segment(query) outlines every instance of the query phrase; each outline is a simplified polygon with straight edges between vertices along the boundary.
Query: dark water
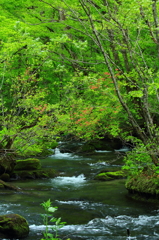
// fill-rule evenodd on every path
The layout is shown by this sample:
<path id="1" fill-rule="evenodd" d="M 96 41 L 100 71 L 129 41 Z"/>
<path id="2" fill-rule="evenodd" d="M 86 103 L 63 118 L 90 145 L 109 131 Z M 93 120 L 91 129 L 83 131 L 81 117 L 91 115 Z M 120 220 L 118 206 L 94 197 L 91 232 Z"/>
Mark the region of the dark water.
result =
<path id="1" fill-rule="evenodd" d="M 66 226 L 62 228 L 59 232 L 61 238 L 66 240 L 69 236 L 73 240 L 83 239 L 84 240 L 124 240 L 128 239 L 149 240 L 159 240 L 159 212 L 157 207 L 152 204 L 141 203 L 130 199 L 124 185 L 125 180 L 116 180 L 107 182 L 93 181 L 93 175 L 102 169 L 115 168 L 121 164 L 121 158 L 118 159 L 118 154 L 111 152 L 97 152 L 92 155 L 78 156 L 67 153 L 61 154 L 57 148 L 56 154 L 40 161 L 44 167 L 57 169 L 62 174 L 58 177 L 53 179 L 31 180 L 14 182 L 15 184 L 23 189 L 22 192 L 14 192 L 6 190 L 1 193 L 0 206 L 1 214 L 18 213 L 26 218 L 30 227 L 30 233 L 26 240 L 40 240 L 45 227 L 43 223 L 41 215 L 44 212 L 40 205 L 44 201 L 50 199 L 54 206 L 59 207 L 55 214 L 56 217 L 61 217 L 63 221 L 67 222 Z M 131 237 L 127 238 L 126 229 L 130 229 Z"/>

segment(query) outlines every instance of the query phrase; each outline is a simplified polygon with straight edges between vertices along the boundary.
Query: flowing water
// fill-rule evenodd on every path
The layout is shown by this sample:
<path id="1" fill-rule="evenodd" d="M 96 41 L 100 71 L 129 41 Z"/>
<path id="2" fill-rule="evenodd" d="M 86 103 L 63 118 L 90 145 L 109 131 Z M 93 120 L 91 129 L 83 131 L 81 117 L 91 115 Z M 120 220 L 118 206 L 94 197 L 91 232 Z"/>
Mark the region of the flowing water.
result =
<path id="1" fill-rule="evenodd" d="M 45 227 L 41 216 L 44 212 L 40 204 L 49 199 L 52 201 L 53 205 L 58 207 L 58 211 L 54 212 L 56 217 L 60 217 L 67 223 L 59 232 L 61 238 L 65 239 L 69 237 L 73 240 L 77 240 L 81 239 L 86 240 L 124 240 L 129 239 L 146 240 L 159 240 L 159 211 L 157 207 L 152 204 L 138 202 L 130 199 L 124 185 L 125 179 L 106 182 L 102 182 L 93 180 L 94 175 L 103 169 L 116 168 L 121 164 L 121 159 L 117 158 L 122 154 L 115 152 L 98 151 L 92 155 L 75 155 L 68 153 L 61 153 L 57 148 L 55 154 L 40 161 L 44 167 L 57 169 L 61 175 L 53 179 L 30 180 L 16 181 L 14 184 L 22 188 L 22 192 L 14 192 L 6 190 L 1 191 L 0 208 L 1 214 L 16 213 L 25 217 L 29 223 L 30 229 L 30 233 L 26 240 L 40 240 Z M 131 236 L 127 238 L 127 229 L 130 229 Z"/>

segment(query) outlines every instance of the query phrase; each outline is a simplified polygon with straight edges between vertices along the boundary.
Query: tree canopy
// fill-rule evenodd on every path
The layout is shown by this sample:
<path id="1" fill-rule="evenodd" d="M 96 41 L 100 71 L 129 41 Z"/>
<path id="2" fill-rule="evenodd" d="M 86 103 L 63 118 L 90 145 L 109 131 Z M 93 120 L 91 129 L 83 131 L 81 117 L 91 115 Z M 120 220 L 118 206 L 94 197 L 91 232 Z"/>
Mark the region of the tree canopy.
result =
<path id="1" fill-rule="evenodd" d="M 0 74 L 1 78 L 0 89 L 0 106 L 1 110 L 0 119 L 0 140 L 1 148 L 14 148 L 18 152 L 26 153 L 31 152 L 41 152 L 44 147 L 51 147 L 50 143 L 53 143 L 56 135 L 70 133 L 81 139 L 101 138 L 107 135 L 119 137 L 134 144 L 143 150 L 150 158 L 149 163 L 158 164 L 158 132 L 159 114 L 158 110 L 159 94 L 159 73 L 158 69 L 159 59 L 159 34 L 158 11 L 159 4 L 157 0 L 130 1 L 118 0 L 78 0 L 72 1 L 68 0 L 56 1 L 49 0 L 21 1 L 23 0 L 11 1 L 5 0 L 0 3 L 1 14 L 0 21 L 1 25 L 0 50 Z"/>

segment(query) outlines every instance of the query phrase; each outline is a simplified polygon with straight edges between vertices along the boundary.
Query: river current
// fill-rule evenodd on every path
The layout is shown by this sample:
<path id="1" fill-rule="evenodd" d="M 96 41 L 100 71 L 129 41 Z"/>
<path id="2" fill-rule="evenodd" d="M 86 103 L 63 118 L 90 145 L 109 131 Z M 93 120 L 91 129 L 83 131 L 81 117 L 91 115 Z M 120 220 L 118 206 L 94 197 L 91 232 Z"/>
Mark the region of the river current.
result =
<path id="1" fill-rule="evenodd" d="M 148 203 L 143 203 L 133 200 L 129 197 L 128 193 L 124 186 L 125 179 L 103 182 L 93 180 L 94 175 L 103 169 L 109 169 L 116 168 L 122 164 L 120 151 L 116 152 L 98 151 L 92 155 L 76 155 L 68 153 L 61 153 L 57 148 L 55 154 L 40 161 L 45 168 L 54 168 L 60 172 L 60 176 L 52 179 L 25 180 L 17 181 L 13 184 L 20 187 L 23 191 L 19 192 L 14 192 L 10 190 L 4 190 L 1 192 L 0 207 L 1 214 L 17 213 L 25 217 L 29 223 L 30 233 L 26 240 L 40 240 L 45 227 L 41 216 L 44 212 L 40 204 L 49 199 L 52 201 L 52 205 L 59 207 L 55 213 L 55 217 L 60 217 L 66 224 L 63 228 L 59 230 L 59 237 L 63 239 L 80 240 L 126 240 L 130 239 L 141 240 L 159 240 L 159 212 L 158 207 Z M 127 236 L 127 229 L 130 229 L 130 237 Z"/>

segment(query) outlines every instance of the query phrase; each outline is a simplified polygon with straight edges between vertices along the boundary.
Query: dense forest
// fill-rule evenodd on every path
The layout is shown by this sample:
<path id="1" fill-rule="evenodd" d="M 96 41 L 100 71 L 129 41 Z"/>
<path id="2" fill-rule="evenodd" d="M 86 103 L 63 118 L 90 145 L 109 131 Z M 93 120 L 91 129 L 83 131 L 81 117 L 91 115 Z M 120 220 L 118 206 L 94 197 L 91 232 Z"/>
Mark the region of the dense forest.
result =
<path id="1" fill-rule="evenodd" d="M 18 1 L 1 0 L 0 6 L 1 12 L 0 20 L 1 24 L 0 33 L 0 142 L 0 149 L 10 149 L 23 156 L 40 154 L 44 149 L 53 147 L 58 136 L 70 134 L 79 139 L 88 140 L 102 138 L 106 136 L 119 138 L 135 147 L 127 156 L 125 167 L 133 173 L 140 171 L 146 166 L 149 170 L 157 171 L 159 151 L 158 145 L 159 135 L 159 113 L 158 109 L 159 99 L 159 31 L 158 12 L 159 2 L 155 0 L 95 0 L 54 0 L 33 0 Z"/>

